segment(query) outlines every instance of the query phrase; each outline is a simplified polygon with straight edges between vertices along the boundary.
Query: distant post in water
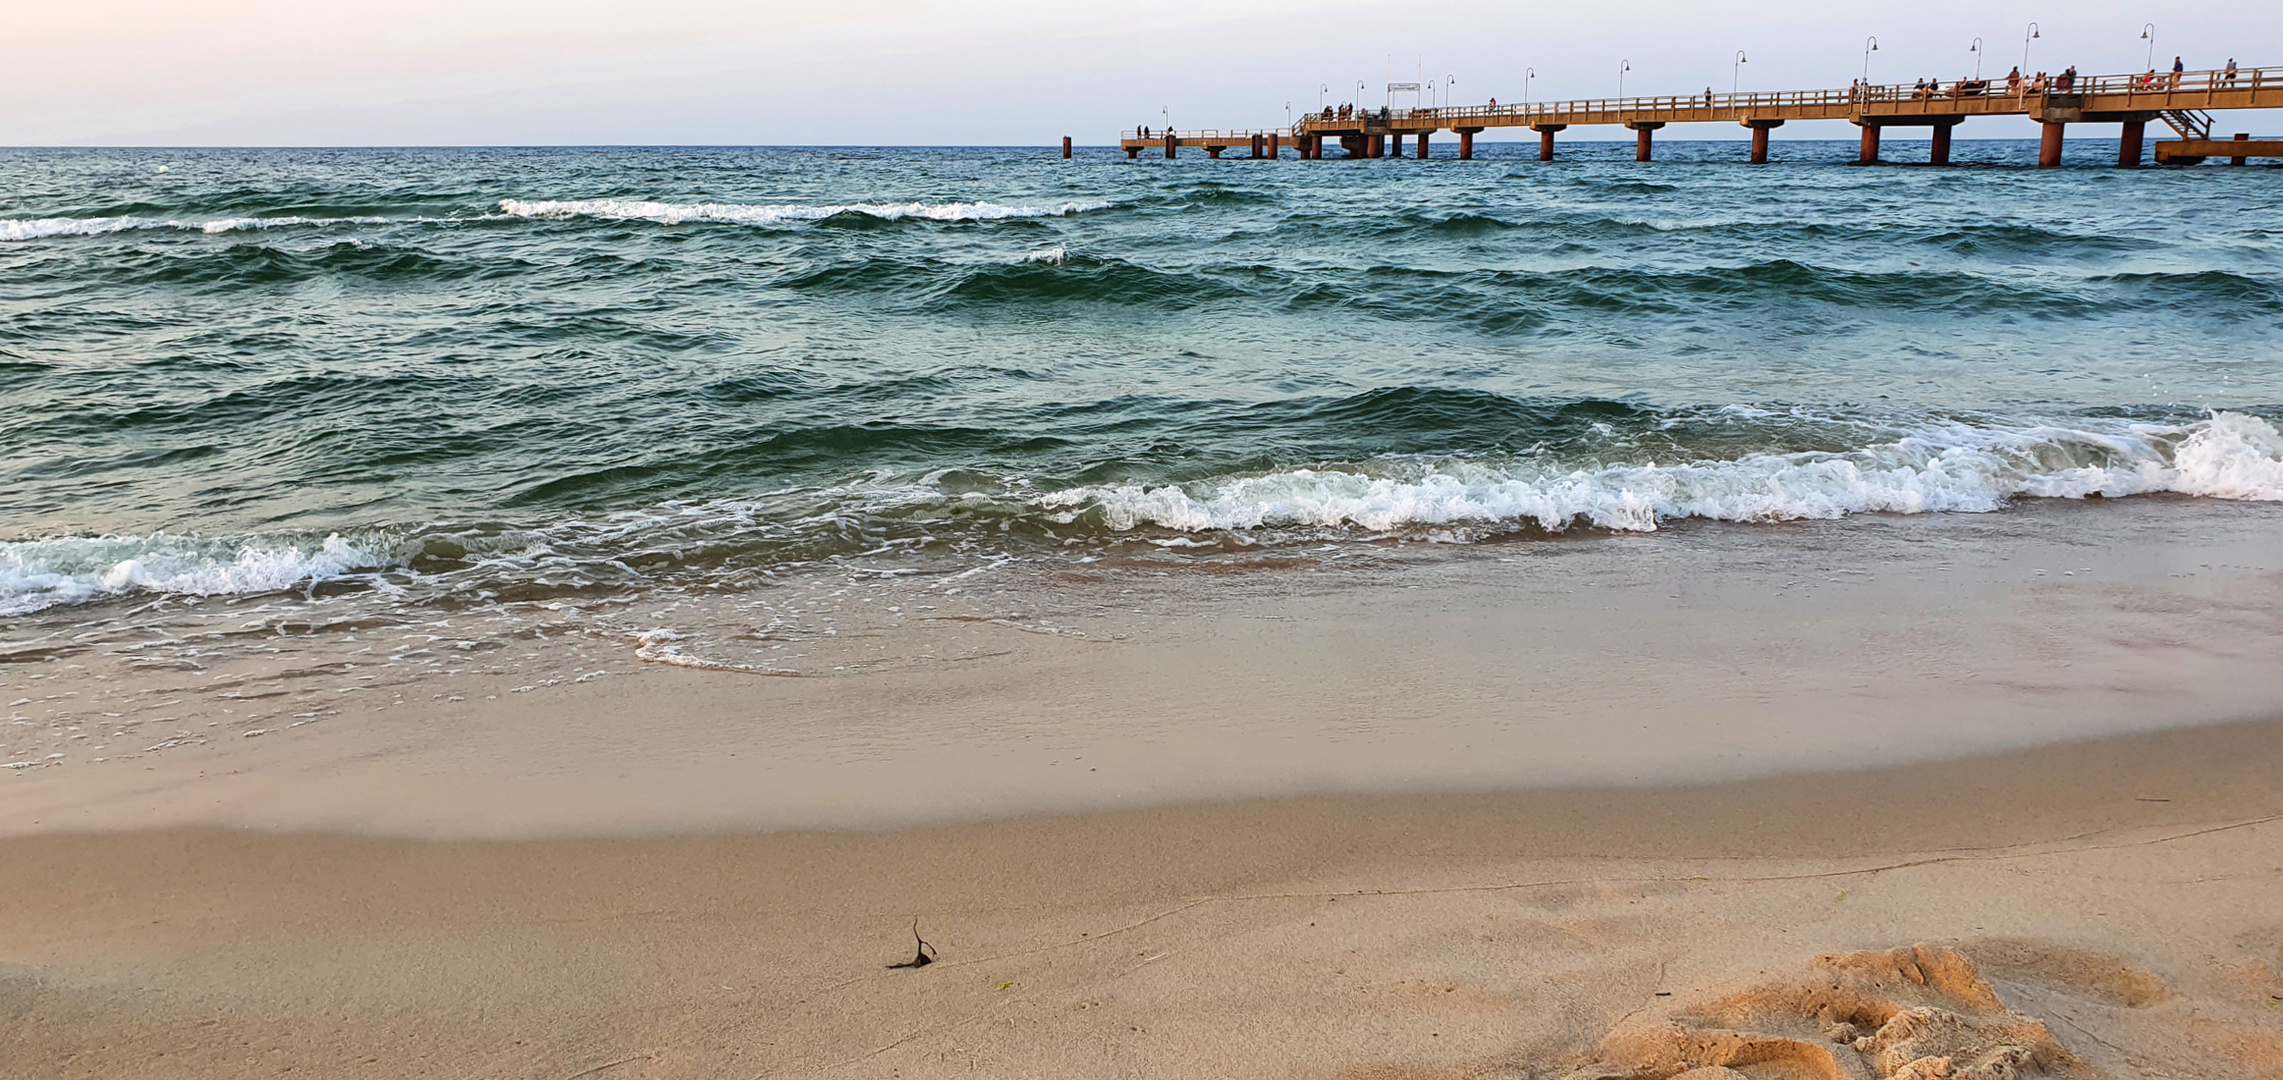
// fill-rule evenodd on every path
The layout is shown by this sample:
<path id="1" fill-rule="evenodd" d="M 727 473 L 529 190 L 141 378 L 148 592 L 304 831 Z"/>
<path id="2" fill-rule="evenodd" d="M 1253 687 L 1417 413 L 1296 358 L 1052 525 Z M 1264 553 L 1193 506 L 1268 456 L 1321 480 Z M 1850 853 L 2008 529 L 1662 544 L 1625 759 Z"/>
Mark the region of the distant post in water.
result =
<path id="1" fill-rule="evenodd" d="M 1267 136 L 1267 155 L 1269 159 L 1276 160 L 1280 158 L 1281 149 L 1280 144 L 1280 132 L 1270 132 Z"/>
<path id="2" fill-rule="evenodd" d="M 1062 158 L 1068 160 L 1072 158 L 1072 138 L 1066 135 L 1062 139 Z"/>
<path id="3" fill-rule="evenodd" d="M 1174 160 L 1176 156 L 1177 139 L 1169 129 L 1164 138 L 1164 155 L 1167 160 Z"/>

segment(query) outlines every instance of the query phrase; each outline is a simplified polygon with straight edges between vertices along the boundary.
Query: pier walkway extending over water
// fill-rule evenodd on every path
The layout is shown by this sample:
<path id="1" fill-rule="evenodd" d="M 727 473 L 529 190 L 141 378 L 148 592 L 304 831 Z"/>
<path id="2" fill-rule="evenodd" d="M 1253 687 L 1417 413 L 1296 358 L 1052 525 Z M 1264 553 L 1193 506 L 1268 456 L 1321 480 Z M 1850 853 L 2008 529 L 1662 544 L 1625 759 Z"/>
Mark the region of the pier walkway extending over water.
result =
<path id="1" fill-rule="evenodd" d="M 1625 98 L 1478 106 L 1313 113 L 1283 129 L 1135 132 L 1119 142 L 1130 160 L 1159 149 L 1169 159 L 1183 148 L 1200 148 L 1216 159 L 1233 147 L 1253 158 L 1276 158 L 1289 145 L 1304 159 L 1323 160 L 1326 140 L 1336 141 L 1346 158 L 1401 157 L 1405 139 L 1416 139 L 1416 157 L 1428 158 L 1431 135 L 1446 129 L 1459 135 L 1459 159 L 1471 159 L 1474 135 L 1492 128 L 1528 127 L 1540 134 L 1539 160 L 1553 160 L 1556 133 L 1573 126 L 1620 125 L 1637 133 L 1637 161 L 1651 161 L 1653 132 L 1673 122 L 1733 122 L 1751 130 L 1751 162 L 1766 163 L 1770 131 L 1792 120 L 1846 120 L 1861 127 L 1860 162 L 1879 162 L 1880 134 L 1885 127 L 1931 127 L 1931 163 L 1948 164 L 1952 130 L 1970 117 L 2025 116 L 2042 124 L 2040 167 L 2059 165 L 2065 128 L 2072 123 L 2121 124 L 2119 165 L 2141 164 L 2146 123 L 2161 119 L 2181 137 L 2156 143 L 2154 157 L 2158 164 L 2192 164 L 2223 156 L 2240 165 L 2249 157 L 2283 157 L 2283 139 L 2214 139 L 2212 113 L 2229 110 L 2283 108 L 2283 67 L 2242 69 L 2049 79 L 2041 89 L 2025 77 L 2016 89 L 2001 79 L 1945 84 L 1933 89 L 1899 85 L 1867 85 L 1848 89 Z"/>

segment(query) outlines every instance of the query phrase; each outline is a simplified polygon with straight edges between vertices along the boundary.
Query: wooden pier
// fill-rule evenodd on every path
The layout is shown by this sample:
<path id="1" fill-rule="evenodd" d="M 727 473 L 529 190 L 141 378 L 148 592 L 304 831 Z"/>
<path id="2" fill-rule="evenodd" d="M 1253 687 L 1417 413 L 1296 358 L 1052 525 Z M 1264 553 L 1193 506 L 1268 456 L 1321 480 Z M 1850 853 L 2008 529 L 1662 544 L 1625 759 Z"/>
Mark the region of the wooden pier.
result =
<path id="1" fill-rule="evenodd" d="M 1492 128 L 1529 128 L 1539 134 L 1539 160 L 1554 160 L 1556 134 L 1574 127 L 1617 125 L 1636 132 L 1636 160 L 1653 160 L 1653 133 L 1671 123 L 1736 123 L 1751 131 L 1751 162 L 1768 161 L 1770 131 L 1792 120 L 1846 120 L 1861 128 L 1860 162 L 1879 162 L 1881 130 L 1891 127 L 1927 127 L 1932 134 L 1931 163 L 1948 164 L 1952 130 L 1968 118 L 2023 115 L 2041 125 L 2040 167 L 2059 165 L 2064 132 L 2070 124 L 2120 124 L 2119 165 L 2141 165 L 2146 124 L 2160 120 L 2180 136 L 2154 146 L 2158 164 L 2192 164 L 2223 157 L 2238 165 L 2252 157 L 2283 157 L 2283 140 L 2215 137 L 2212 114 L 2231 110 L 2283 108 L 2283 68 L 2244 68 L 2226 71 L 2097 76 L 2008 83 L 2003 79 L 1925 87 L 1882 85 L 1826 90 L 1627 98 L 1457 107 L 1352 111 L 1327 108 L 1279 130 L 1134 131 L 1119 141 L 1129 160 L 1151 153 L 1174 159 L 1182 149 L 1201 149 L 1215 159 L 1235 149 L 1242 159 L 1278 159 L 1287 145 L 1303 160 L 1324 160 L 1327 141 L 1340 148 L 1339 159 L 1401 158 L 1407 141 L 1414 141 L 1416 158 L 1428 158 L 1432 136 L 1445 130 L 1458 135 L 1458 159 L 1473 158 L 1473 136 Z"/>

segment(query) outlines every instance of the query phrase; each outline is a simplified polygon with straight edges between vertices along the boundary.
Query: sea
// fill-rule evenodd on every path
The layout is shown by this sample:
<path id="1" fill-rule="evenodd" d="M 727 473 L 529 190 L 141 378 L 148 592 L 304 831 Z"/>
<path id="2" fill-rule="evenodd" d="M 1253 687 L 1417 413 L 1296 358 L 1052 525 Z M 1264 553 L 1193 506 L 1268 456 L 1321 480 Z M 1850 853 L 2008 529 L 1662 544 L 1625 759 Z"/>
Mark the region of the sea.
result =
<path id="1" fill-rule="evenodd" d="M 1803 520 L 2015 513 L 2056 499 L 2192 506 L 2283 501 L 2283 172 L 2272 168 L 2114 169 L 2114 142 L 2071 142 L 2067 168 L 2039 171 L 2034 142 L 1960 141 L 1951 168 L 1910 165 L 1916 143 L 1889 141 L 1887 166 L 1853 165 L 1854 142 L 1779 141 L 1774 164 L 1748 166 L 1740 141 L 1662 141 L 1648 164 L 1626 143 L 1565 142 L 1550 164 L 1519 143 L 1478 143 L 1478 160 L 1260 161 L 1021 148 L 5 149 L 0 160 L 0 661 L 57 662 L 102 655 L 185 671 L 298 634 L 367 643 L 363 662 L 434 663 L 573 632 L 599 657 L 799 674 L 806 640 L 839 632 L 858 601 L 901 617 L 1020 581 L 1036 606 L 1073 570 L 1156 581 L 1232 559 L 1343 567 L 1710 528 L 1780 551 Z"/>

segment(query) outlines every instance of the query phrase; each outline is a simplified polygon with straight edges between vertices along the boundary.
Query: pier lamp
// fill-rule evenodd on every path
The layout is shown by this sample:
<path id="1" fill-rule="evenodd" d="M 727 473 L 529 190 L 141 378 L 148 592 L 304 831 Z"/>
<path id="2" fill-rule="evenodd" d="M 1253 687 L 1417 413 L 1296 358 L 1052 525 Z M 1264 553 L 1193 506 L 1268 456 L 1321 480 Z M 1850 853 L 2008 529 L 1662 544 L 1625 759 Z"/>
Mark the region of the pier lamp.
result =
<path id="1" fill-rule="evenodd" d="M 1170 122 L 1169 106 L 1161 106 L 1161 113 L 1164 118 L 1165 130 L 1168 135 L 1172 134 L 1173 128 Z"/>
<path id="2" fill-rule="evenodd" d="M 1625 74 L 1631 70 L 1629 60 L 1621 60 L 1621 64 L 1618 75 L 1618 99 L 1622 100 L 1624 96 L 1623 89 Z"/>
<path id="3" fill-rule="evenodd" d="M 1732 95 L 1740 93 L 1740 65 L 1748 61 L 1746 54 L 1743 50 L 1737 50 L 1734 56 L 1734 62 L 1732 66 Z"/>
<path id="4" fill-rule="evenodd" d="M 2139 37 L 2148 43 L 2147 50 L 2147 68 L 2153 69 L 2154 28 L 2152 23 L 2146 23 Z"/>
<path id="5" fill-rule="evenodd" d="M 1526 67 L 1525 84 L 1525 92 L 1523 98 L 1523 104 L 1527 107 L 1530 101 L 1531 84 L 1535 77 L 1534 67 Z"/>
<path id="6" fill-rule="evenodd" d="M 2025 73 L 2030 72 L 2030 56 L 2031 42 L 2041 37 L 2038 22 L 2029 22 L 2025 30 L 2024 47 L 2022 67 Z"/>
<path id="7" fill-rule="evenodd" d="M 1867 94 L 1870 83 L 1868 75 L 1870 60 L 1870 54 L 1878 50 L 1878 44 L 1875 36 L 1869 36 L 1866 40 L 1862 81 Z"/>
<path id="8" fill-rule="evenodd" d="M 1445 104 L 1447 105 L 1455 103 L 1455 76 L 1446 73 L 1444 84 Z"/>
<path id="9" fill-rule="evenodd" d="M 1319 111 L 1324 106 L 1328 92 L 1328 84 L 1320 84 L 1319 103 Z"/>
<path id="10" fill-rule="evenodd" d="M 1978 82 L 1981 78 L 1983 50 L 1983 39 L 1977 35 L 1970 46 L 1969 52 L 1975 54 L 1975 78 Z"/>
<path id="11" fill-rule="evenodd" d="M 1364 111 L 1362 105 L 1363 95 L 1367 85 L 1365 81 L 1359 80 L 1356 86 L 1355 109 L 1359 114 Z"/>

